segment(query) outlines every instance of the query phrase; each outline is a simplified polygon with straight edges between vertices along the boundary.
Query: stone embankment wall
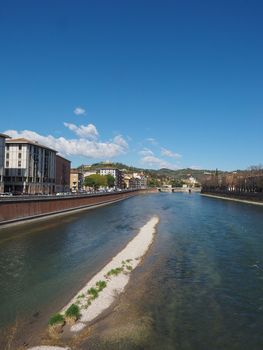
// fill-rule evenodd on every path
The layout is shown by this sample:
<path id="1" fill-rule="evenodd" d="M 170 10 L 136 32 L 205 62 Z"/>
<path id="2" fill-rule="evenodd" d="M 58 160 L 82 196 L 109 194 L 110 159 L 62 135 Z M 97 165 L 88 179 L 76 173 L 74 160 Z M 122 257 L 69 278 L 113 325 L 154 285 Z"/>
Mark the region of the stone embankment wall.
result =
<path id="1" fill-rule="evenodd" d="M 10 199 L 0 198 L 0 225 L 6 224 L 18 221 L 26 220 L 51 215 L 64 213 L 77 210 L 86 209 L 90 207 L 108 204 L 116 202 L 125 199 L 142 192 L 142 191 L 137 190 L 135 191 L 129 191 L 110 193 L 89 195 L 54 197 L 33 197 L 26 198 L 19 197 Z"/>
<path id="2" fill-rule="evenodd" d="M 211 195 L 224 197 L 242 200 L 248 201 L 263 202 L 263 192 L 244 192 L 232 191 L 214 190 L 212 191 L 202 190 L 201 193 Z"/>

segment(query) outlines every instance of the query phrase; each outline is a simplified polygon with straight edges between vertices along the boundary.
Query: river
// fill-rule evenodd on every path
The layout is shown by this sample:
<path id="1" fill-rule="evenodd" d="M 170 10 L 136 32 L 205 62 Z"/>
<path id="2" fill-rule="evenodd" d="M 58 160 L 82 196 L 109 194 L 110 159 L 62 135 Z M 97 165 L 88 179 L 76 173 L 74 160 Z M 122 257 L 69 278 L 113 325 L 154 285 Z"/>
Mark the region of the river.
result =
<path id="1" fill-rule="evenodd" d="M 57 219 L 52 219 L 10 227 L 0 231 L 0 306 L 1 310 L 0 327 L 3 328 L 17 320 L 39 327 L 44 326 L 51 314 L 59 310 L 76 292 L 95 273 L 132 238 L 141 226 L 145 224 L 150 217 L 157 214 L 160 218 L 155 242 L 141 267 L 133 273 L 129 289 L 122 301 L 126 306 L 113 321 L 111 314 L 105 322 L 105 326 L 114 328 L 118 325 L 117 318 L 122 324 L 128 312 L 135 317 L 126 324 L 140 320 L 140 327 L 146 331 L 138 337 L 138 329 L 122 338 L 117 334 L 114 338 L 110 332 L 95 330 L 93 339 L 89 344 L 89 348 L 122 349 L 153 349 L 202 350 L 207 349 L 242 350 L 263 348 L 263 208 L 255 206 L 204 197 L 198 194 L 178 193 L 160 193 L 158 194 L 140 195 L 109 206 Z M 104 338 L 109 336 L 108 343 Z M 84 341 L 82 349 L 86 349 Z"/>

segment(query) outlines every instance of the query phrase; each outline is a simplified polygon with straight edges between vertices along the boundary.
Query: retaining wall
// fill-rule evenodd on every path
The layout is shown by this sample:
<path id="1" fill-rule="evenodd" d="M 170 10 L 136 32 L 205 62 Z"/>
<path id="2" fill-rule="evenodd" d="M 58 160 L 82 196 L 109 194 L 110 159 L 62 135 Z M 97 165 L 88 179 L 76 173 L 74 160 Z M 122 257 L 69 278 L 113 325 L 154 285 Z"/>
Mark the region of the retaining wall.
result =
<path id="1" fill-rule="evenodd" d="M 44 216 L 57 214 L 71 211 L 83 209 L 94 206 L 113 203 L 140 193 L 142 191 L 136 190 L 138 191 L 130 191 L 111 193 L 88 195 L 74 196 L 39 198 L 34 197 L 24 198 L 0 199 L 0 225 Z"/>
<path id="2" fill-rule="evenodd" d="M 253 201 L 258 202 L 262 202 L 263 204 L 263 194 L 262 192 L 258 193 L 252 192 L 238 192 L 232 191 L 214 190 L 215 191 L 209 190 L 202 190 L 201 193 L 204 194 L 224 197 L 236 199 L 241 200 Z"/>

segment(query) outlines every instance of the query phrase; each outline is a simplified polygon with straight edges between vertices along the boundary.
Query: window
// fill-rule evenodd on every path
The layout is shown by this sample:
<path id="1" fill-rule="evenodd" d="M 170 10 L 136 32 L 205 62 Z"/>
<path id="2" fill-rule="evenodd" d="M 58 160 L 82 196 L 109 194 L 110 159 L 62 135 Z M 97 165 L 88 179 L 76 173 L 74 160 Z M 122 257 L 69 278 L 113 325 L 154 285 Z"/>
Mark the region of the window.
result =
<path id="1" fill-rule="evenodd" d="M 9 161 L 6 161 L 6 167 L 9 167 Z"/>
<path id="2" fill-rule="evenodd" d="M 18 158 L 21 159 L 22 155 L 21 153 L 18 153 Z"/>
<path id="3" fill-rule="evenodd" d="M 9 146 L 10 145 L 6 144 L 6 150 L 9 150 Z"/>
<path id="4" fill-rule="evenodd" d="M 18 163 L 18 167 L 21 167 L 21 160 L 19 160 Z"/>
<path id="5" fill-rule="evenodd" d="M 9 153 L 6 153 L 6 159 L 9 159 Z"/>
<path id="6" fill-rule="evenodd" d="M 22 150 L 22 146 L 23 145 L 19 144 L 19 150 Z"/>
<path id="7" fill-rule="evenodd" d="M 21 169 L 18 169 L 18 176 L 21 176 Z M 23 179 L 19 180 L 22 181 L 22 180 Z"/>

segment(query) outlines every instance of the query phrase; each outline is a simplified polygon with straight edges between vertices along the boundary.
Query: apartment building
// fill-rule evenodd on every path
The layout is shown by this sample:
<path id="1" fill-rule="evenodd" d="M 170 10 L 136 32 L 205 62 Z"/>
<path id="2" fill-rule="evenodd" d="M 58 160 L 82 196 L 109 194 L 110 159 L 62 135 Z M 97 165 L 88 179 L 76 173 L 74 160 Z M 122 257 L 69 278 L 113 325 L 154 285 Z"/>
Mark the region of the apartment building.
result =
<path id="1" fill-rule="evenodd" d="M 99 170 L 99 174 L 104 176 L 107 175 L 112 175 L 114 177 L 115 181 L 115 187 L 121 189 L 125 188 L 124 187 L 123 175 L 122 171 L 116 168 L 102 168 Z"/>
<path id="2" fill-rule="evenodd" d="M 127 187 L 134 189 L 146 189 L 147 187 L 147 177 L 146 177 L 142 175 L 135 175 L 130 178 L 128 184 L 130 185 Z"/>
<path id="3" fill-rule="evenodd" d="M 56 155 L 56 180 L 55 185 L 56 185 L 55 189 L 56 193 L 61 192 L 69 192 L 70 190 L 70 172 L 71 162 L 68 160 L 59 155 Z"/>
<path id="4" fill-rule="evenodd" d="M 0 133 L 0 193 L 4 192 L 4 177 L 5 159 L 5 146 L 6 138 L 8 138 L 8 136 Z"/>
<path id="5" fill-rule="evenodd" d="M 30 194 L 51 194 L 55 193 L 56 163 L 56 151 L 45 146 L 41 145 L 37 142 L 22 138 L 10 139 L 6 140 L 5 149 L 5 175 L 4 179 L 5 183 L 4 188 L 6 192 L 14 192 Z"/>
<path id="6" fill-rule="evenodd" d="M 74 168 L 70 170 L 70 190 L 73 192 L 80 192 L 78 191 L 82 190 L 83 182 L 83 175 L 79 169 L 74 169 Z"/>

